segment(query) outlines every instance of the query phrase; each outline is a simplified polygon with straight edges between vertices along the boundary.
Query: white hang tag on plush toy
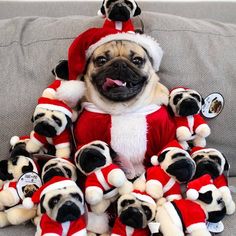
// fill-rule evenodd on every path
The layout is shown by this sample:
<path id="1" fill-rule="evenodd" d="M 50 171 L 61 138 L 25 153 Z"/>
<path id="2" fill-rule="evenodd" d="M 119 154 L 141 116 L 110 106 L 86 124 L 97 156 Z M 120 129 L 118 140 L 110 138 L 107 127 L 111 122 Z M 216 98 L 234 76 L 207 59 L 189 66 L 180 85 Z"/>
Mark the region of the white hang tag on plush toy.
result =
<path id="1" fill-rule="evenodd" d="M 39 188 L 42 186 L 42 182 L 40 177 L 37 173 L 33 172 L 26 172 L 28 173 L 23 174 L 18 181 L 16 187 L 19 197 L 23 200 L 24 200 L 26 196 L 25 195 L 26 191 L 34 192 Z"/>
<path id="2" fill-rule="evenodd" d="M 222 111 L 224 107 L 224 97 L 219 93 L 213 93 L 209 95 L 204 99 L 204 105 L 202 107 L 202 113 L 204 117 L 211 119 L 217 117 Z"/>
<path id="3" fill-rule="evenodd" d="M 221 221 L 216 223 L 208 222 L 207 223 L 207 229 L 210 231 L 208 232 L 215 233 L 219 233 L 223 232 L 224 228 L 224 226 L 222 222 L 223 221 Z"/>

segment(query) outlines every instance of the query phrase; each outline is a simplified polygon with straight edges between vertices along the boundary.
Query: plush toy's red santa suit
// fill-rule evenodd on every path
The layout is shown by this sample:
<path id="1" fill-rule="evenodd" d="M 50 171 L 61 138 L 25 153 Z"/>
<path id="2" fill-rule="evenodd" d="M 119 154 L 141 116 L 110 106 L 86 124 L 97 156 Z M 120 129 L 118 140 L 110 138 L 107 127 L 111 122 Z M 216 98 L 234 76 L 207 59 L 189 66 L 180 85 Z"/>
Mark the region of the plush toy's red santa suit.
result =
<path id="1" fill-rule="evenodd" d="M 81 210 L 81 216 L 76 220 L 72 221 L 68 221 L 61 223 L 54 220 L 45 213 L 42 216 L 39 223 L 38 222 L 36 236 L 60 236 L 64 235 L 71 236 L 86 236 L 87 234 L 86 226 L 86 222 L 84 214 L 84 209 Z M 82 199 L 82 204 L 84 204 L 83 195 L 81 191 L 74 181 L 71 180 L 71 179 L 59 176 L 55 176 L 45 184 L 36 191 L 31 198 L 25 198 L 23 201 L 23 206 L 30 209 L 35 205 L 33 204 L 39 204 L 41 200 L 43 195 L 64 187 L 75 187 L 76 191 L 79 192 Z"/>
<path id="2" fill-rule="evenodd" d="M 129 178 L 133 178 L 144 173 L 144 167 L 143 163 L 145 158 L 148 163 L 151 156 L 156 154 L 170 141 L 174 139 L 175 133 L 175 125 L 168 113 L 166 107 L 153 104 L 125 114 L 115 115 L 106 112 L 93 104 L 93 103 L 82 103 L 83 110 L 76 123 L 74 133 L 79 149 L 84 145 L 96 140 L 100 140 L 110 144 L 113 149 L 118 153 L 121 159 L 121 165 L 125 166 L 124 170 Z M 124 33 L 112 28 L 93 28 L 86 31 L 77 37 L 69 48 L 68 62 L 69 68 L 69 79 L 74 80 L 85 71 L 86 60 L 91 56 L 94 50 L 105 43 L 115 40 L 127 40 L 136 43 L 144 48 L 153 60 L 153 68 L 158 72 L 163 52 L 157 42 L 152 38 L 146 35 L 142 35 L 133 33 Z"/>
<path id="3" fill-rule="evenodd" d="M 104 23 L 103 27 L 111 28 L 124 32 L 134 32 L 134 27 L 130 18 L 128 21 L 112 21 L 108 19 L 106 19 Z"/>

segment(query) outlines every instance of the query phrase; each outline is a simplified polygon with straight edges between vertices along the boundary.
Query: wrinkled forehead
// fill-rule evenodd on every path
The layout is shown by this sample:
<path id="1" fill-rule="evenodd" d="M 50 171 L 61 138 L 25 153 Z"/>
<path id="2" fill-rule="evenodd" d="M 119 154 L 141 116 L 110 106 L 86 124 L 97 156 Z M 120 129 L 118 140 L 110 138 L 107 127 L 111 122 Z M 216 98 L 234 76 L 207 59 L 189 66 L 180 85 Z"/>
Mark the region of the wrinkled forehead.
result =
<path id="1" fill-rule="evenodd" d="M 113 57 L 117 57 L 120 56 L 128 58 L 135 56 L 139 56 L 143 57 L 147 56 L 146 52 L 145 51 L 142 47 L 137 44 L 133 42 L 122 40 L 112 41 L 104 44 L 99 47 L 95 50 L 93 54 L 93 58 L 95 58 L 102 55 Z"/>

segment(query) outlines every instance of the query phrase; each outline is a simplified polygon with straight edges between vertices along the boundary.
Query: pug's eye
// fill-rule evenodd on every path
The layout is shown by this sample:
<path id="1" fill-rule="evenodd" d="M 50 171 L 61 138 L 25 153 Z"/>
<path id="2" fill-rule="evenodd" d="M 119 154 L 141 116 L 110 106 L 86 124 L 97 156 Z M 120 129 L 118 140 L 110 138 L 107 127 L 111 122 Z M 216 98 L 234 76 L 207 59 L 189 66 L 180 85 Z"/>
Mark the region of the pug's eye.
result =
<path id="1" fill-rule="evenodd" d="M 132 11 L 133 7 L 132 3 L 126 0 L 125 2 L 128 7 L 129 7 Z"/>
<path id="2" fill-rule="evenodd" d="M 132 58 L 132 63 L 139 67 L 143 65 L 144 63 L 144 59 L 141 57 L 136 57 Z"/>
<path id="3" fill-rule="evenodd" d="M 50 200 L 48 204 L 51 209 L 55 208 L 54 207 L 59 201 L 61 197 L 60 193 L 59 195 L 56 196 L 51 199 Z"/>
<path id="4" fill-rule="evenodd" d="M 104 65 L 108 60 L 105 56 L 100 56 L 96 58 L 95 61 L 95 65 L 98 67 L 100 67 Z"/>
<path id="5" fill-rule="evenodd" d="M 122 207 L 126 207 L 127 206 L 135 203 L 135 200 L 123 200 L 121 203 L 121 204 Z"/>
<path id="6" fill-rule="evenodd" d="M 143 210 L 147 218 L 147 220 L 150 220 L 152 216 L 152 213 L 150 209 L 148 209 L 150 208 L 144 205 L 142 205 Z"/>

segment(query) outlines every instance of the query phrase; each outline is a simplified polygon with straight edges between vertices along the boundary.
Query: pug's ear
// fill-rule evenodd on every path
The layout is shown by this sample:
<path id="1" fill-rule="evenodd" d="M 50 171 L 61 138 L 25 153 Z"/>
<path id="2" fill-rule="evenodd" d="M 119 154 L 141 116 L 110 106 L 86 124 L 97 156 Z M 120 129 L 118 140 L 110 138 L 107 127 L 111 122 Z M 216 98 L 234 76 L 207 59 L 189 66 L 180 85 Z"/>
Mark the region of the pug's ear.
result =
<path id="1" fill-rule="evenodd" d="M 141 10 L 137 3 L 135 1 L 136 5 L 136 9 L 134 13 L 134 16 L 137 16 L 141 14 Z"/>
<path id="2" fill-rule="evenodd" d="M 230 168 L 230 164 L 228 162 L 225 156 L 226 155 L 221 154 L 224 156 L 225 160 L 224 171 L 227 172 L 228 172 Z"/>
<path id="3" fill-rule="evenodd" d="M 46 213 L 46 209 L 44 208 L 43 203 L 45 198 L 45 194 L 44 194 L 41 199 L 40 202 L 40 210 L 42 214 L 45 214 Z"/>
<path id="4" fill-rule="evenodd" d="M 101 6 L 100 11 L 104 16 L 105 14 L 105 5 L 104 7 L 105 3 L 105 0 L 103 0 L 102 7 Z"/>
<path id="5" fill-rule="evenodd" d="M 68 60 L 61 60 L 57 66 L 56 64 L 56 67 L 52 70 L 52 74 L 57 77 L 64 80 L 69 80 L 69 73 L 68 64 Z"/>
<path id="6" fill-rule="evenodd" d="M 72 124 L 72 119 L 68 116 L 66 114 L 67 123 L 66 128 L 69 129 L 71 128 Z"/>
<path id="7" fill-rule="evenodd" d="M 117 154 L 112 147 L 108 145 L 110 153 L 111 159 L 114 160 L 117 156 Z"/>
<path id="8" fill-rule="evenodd" d="M 31 122 L 34 123 L 34 116 L 31 117 Z"/>
<path id="9" fill-rule="evenodd" d="M 174 117 L 175 116 L 173 111 L 170 105 L 168 104 L 167 108 L 168 112 L 170 115 L 170 116 Z"/>

